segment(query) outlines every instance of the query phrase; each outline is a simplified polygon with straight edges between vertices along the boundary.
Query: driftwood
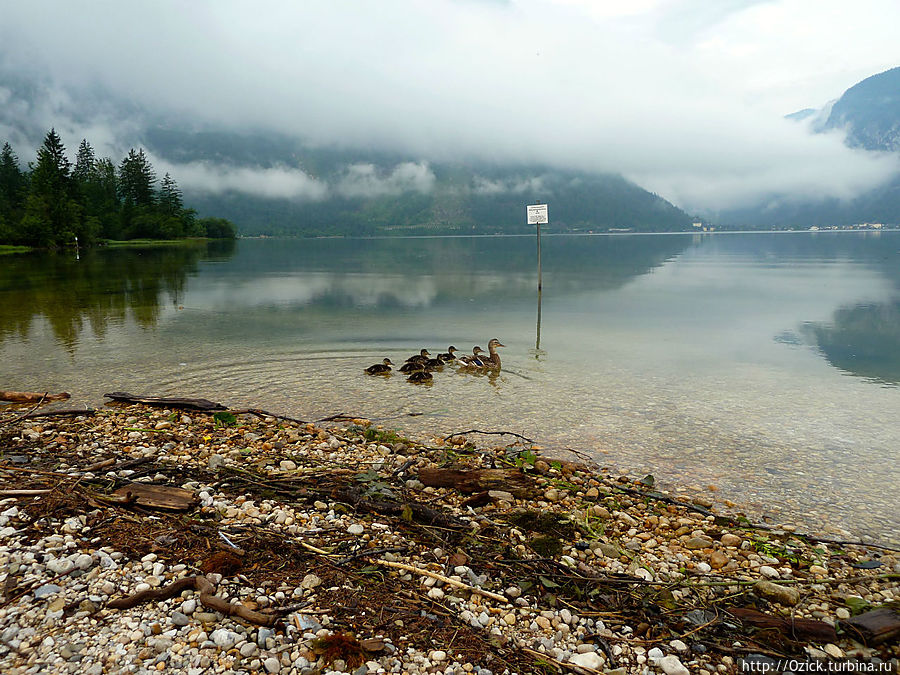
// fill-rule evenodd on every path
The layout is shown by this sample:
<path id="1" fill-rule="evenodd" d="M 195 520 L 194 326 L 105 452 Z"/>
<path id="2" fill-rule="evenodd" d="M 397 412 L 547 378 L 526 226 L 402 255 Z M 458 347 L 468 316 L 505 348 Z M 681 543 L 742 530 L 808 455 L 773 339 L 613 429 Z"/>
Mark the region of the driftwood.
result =
<path id="1" fill-rule="evenodd" d="M 383 500 L 376 500 L 362 497 L 362 491 L 358 488 L 351 488 L 334 491 L 333 497 L 339 500 L 352 505 L 362 511 L 378 513 L 391 516 L 399 517 L 406 520 L 440 527 L 453 528 L 465 527 L 465 524 L 447 512 L 442 510 L 432 508 L 416 502 L 398 502 Z"/>
<path id="2" fill-rule="evenodd" d="M 452 586 L 466 590 L 471 592 L 494 600 L 506 604 L 510 603 L 509 599 L 503 596 L 483 589 L 478 587 L 472 586 L 429 570 L 398 562 L 377 559 L 372 561 L 380 565 L 399 569 L 435 579 Z"/>
<path id="3" fill-rule="evenodd" d="M 798 641 L 807 641 L 827 643 L 836 641 L 837 637 L 834 627 L 824 622 L 815 620 L 798 618 L 787 618 L 766 614 L 754 609 L 731 608 L 726 611 L 747 625 L 762 629 L 773 629 L 790 639 Z"/>
<path id="4" fill-rule="evenodd" d="M 0 400 L 22 403 L 36 403 L 46 401 L 55 401 L 70 399 L 70 394 L 65 392 L 55 394 L 51 394 L 47 392 L 26 392 L 8 391 L 0 390 Z"/>
<path id="5" fill-rule="evenodd" d="M 190 508 L 196 503 L 197 499 L 193 492 L 182 488 L 138 483 L 134 483 L 118 489 L 105 499 L 124 504 L 133 504 L 150 508 L 169 510 L 186 510 Z"/>
<path id="6" fill-rule="evenodd" d="M 154 406 L 203 411 L 227 411 L 226 407 L 219 403 L 200 398 L 160 397 L 145 397 L 137 396 L 124 392 L 112 392 L 104 394 L 104 397 L 113 399 L 113 401 Z"/>
<path id="7" fill-rule="evenodd" d="M 841 626 L 859 635 L 865 644 L 869 646 L 880 644 L 894 638 L 900 637 L 900 611 L 883 607 L 840 622 Z"/>
<path id="8" fill-rule="evenodd" d="M 215 588 L 205 576 L 193 576 L 180 579 L 162 588 L 145 590 L 123 598 L 109 601 L 106 606 L 113 609 L 129 609 L 145 602 L 169 599 L 191 589 L 198 591 L 200 601 L 204 606 L 228 616 L 235 616 L 257 625 L 268 626 L 274 625 L 278 619 L 276 615 L 260 613 L 240 604 L 233 604 L 215 595 Z"/>
<path id="9" fill-rule="evenodd" d="M 464 493 L 477 493 L 495 490 L 508 492 L 519 498 L 527 496 L 534 486 L 533 480 L 523 472 L 515 469 L 489 469 L 463 470 L 432 468 L 422 468 L 418 474 L 418 480 L 428 487 L 443 487 L 454 488 Z"/>

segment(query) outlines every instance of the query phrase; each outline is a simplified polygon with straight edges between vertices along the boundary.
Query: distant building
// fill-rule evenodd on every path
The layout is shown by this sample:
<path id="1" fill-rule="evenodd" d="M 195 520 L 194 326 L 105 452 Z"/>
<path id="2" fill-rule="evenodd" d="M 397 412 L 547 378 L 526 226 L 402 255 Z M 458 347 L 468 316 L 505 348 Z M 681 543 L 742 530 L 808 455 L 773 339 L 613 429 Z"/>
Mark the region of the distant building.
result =
<path id="1" fill-rule="evenodd" d="M 703 225 L 701 221 L 695 221 L 697 222 L 693 222 L 693 227 L 699 229 L 703 227 Z"/>

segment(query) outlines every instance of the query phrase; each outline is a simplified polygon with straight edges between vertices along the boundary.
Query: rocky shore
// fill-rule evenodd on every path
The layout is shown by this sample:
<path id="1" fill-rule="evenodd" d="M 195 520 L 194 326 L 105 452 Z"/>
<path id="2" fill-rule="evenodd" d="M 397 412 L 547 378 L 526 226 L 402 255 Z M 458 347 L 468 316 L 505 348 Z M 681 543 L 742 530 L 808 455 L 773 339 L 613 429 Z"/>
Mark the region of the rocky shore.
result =
<path id="1" fill-rule="evenodd" d="M 900 552 L 879 545 L 828 541 L 805 536 L 790 527 L 759 527 L 739 516 L 720 514 L 716 504 L 659 491 L 650 475 L 639 481 L 601 474 L 590 463 L 541 456 L 540 449 L 515 437 L 477 433 L 416 441 L 362 419 L 309 423 L 261 413 L 211 413 L 117 404 L 89 415 L 26 418 L 9 409 L 0 414 L 0 673 L 332 673 L 511 673 L 665 673 L 669 675 L 747 672 L 745 662 L 774 673 L 782 659 L 815 660 L 831 668 L 864 663 L 896 674 L 900 645 Z"/>

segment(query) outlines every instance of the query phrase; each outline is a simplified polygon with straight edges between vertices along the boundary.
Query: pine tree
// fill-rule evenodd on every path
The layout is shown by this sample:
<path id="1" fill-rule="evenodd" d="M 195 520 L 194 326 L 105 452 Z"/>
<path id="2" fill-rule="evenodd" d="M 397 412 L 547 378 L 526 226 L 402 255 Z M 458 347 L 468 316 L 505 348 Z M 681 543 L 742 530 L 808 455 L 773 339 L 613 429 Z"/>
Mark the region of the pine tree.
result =
<path id="1" fill-rule="evenodd" d="M 5 142 L 0 153 L 0 220 L 4 225 L 3 230 L 0 234 L 0 241 L 11 241 L 15 239 L 14 232 L 21 217 L 21 210 L 26 196 L 27 176 L 20 170 L 18 158 L 9 143 Z"/>
<path id="2" fill-rule="evenodd" d="M 77 184 L 85 184 L 96 178 L 96 161 L 93 148 L 87 140 L 83 139 L 79 147 L 72 176 Z"/>
<path id="3" fill-rule="evenodd" d="M 154 187 L 156 180 L 156 176 L 151 164 L 143 149 L 136 151 L 132 148 L 119 165 L 119 191 L 123 200 L 139 207 L 149 207 L 154 205 Z"/>
<path id="4" fill-rule="evenodd" d="M 182 194 L 176 183 L 167 171 L 161 182 L 159 201 L 159 205 L 162 212 L 168 216 L 180 216 L 183 209 L 183 203 Z"/>
<path id="5" fill-rule="evenodd" d="M 31 188 L 25 204 L 25 213 L 22 220 L 23 237 L 28 244 L 40 246 L 55 246 L 73 241 L 79 227 L 79 208 L 77 202 L 72 199 L 71 180 L 71 164 L 65 154 L 65 149 L 61 140 L 55 129 L 50 129 L 37 153 L 37 162 L 31 174 Z"/>

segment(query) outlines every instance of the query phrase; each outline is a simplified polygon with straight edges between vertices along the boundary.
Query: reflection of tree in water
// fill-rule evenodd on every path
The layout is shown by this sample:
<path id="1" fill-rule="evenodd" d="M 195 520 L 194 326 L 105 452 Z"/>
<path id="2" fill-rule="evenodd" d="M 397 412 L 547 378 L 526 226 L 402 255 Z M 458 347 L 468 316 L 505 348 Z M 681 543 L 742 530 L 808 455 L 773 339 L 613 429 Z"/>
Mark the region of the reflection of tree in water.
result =
<path id="1" fill-rule="evenodd" d="M 833 366 L 851 374 L 885 383 L 900 384 L 900 298 L 889 303 L 862 304 L 837 310 L 830 324 L 811 323 L 804 326 L 804 334 L 811 343 L 815 344 L 826 359 Z"/>
<path id="2" fill-rule="evenodd" d="M 141 249 L 94 249 L 86 251 L 78 261 L 72 253 L 6 256 L 0 260 L 0 340 L 16 334 L 26 338 L 35 316 L 43 316 L 49 323 L 57 340 L 69 350 L 73 350 L 87 322 L 95 335 L 103 338 L 110 323 L 123 323 L 129 315 L 139 325 L 146 328 L 156 325 L 164 295 L 177 306 L 184 292 L 187 276 L 195 271 L 198 260 L 231 255 L 233 242 L 217 242 L 209 245 L 164 247 Z M 222 244 L 231 246 L 223 251 Z"/>

